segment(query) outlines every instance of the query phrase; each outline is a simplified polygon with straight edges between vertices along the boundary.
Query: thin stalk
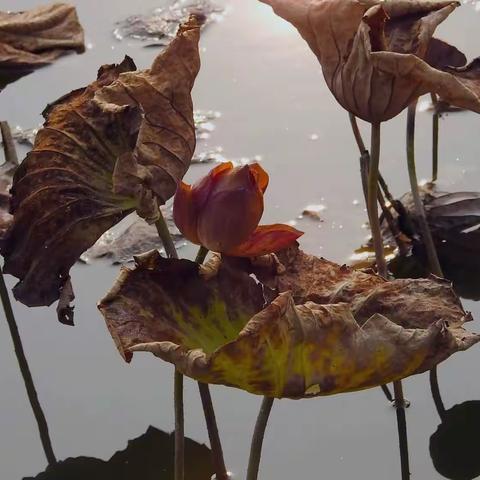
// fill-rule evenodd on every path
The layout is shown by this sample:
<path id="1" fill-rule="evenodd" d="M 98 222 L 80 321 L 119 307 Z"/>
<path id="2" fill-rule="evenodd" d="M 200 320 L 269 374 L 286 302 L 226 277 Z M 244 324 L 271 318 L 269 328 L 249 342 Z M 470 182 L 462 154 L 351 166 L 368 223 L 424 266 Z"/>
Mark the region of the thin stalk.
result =
<path id="1" fill-rule="evenodd" d="M 209 252 L 209 250 L 203 246 L 200 247 L 195 260 L 196 263 L 203 264 Z"/>
<path id="2" fill-rule="evenodd" d="M 174 471 L 174 480 L 184 480 L 185 448 L 184 423 L 183 376 L 175 367 L 174 382 L 174 405 L 175 427 L 175 448 Z M 168 228 L 168 226 L 161 210 L 159 210 L 159 218 L 155 224 L 160 238 L 163 244 L 168 257 L 178 259 L 178 254 Z"/>
<path id="3" fill-rule="evenodd" d="M 254 432 L 252 439 L 249 461 L 246 480 L 257 480 L 259 471 L 262 450 L 265 433 L 271 411 L 273 406 L 274 398 L 264 397 L 257 419 Z"/>
<path id="4" fill-rule="evenodd" d="M 49 465 L 53 465 L 57 462 L 56 459 L 49 434 L 48 425 L 44 413 L 40 404 L 28 363 L 25 354 L 18 328 L 14 315 L 7 288 L 4 279 L 2 271 L 0 267 L 0 296 L 13 343 L 16 356 L 24 382 L 28 397 L 31 406 L 37 423 L 42 445 Z"/>
<path id="5" fill-rule="evenodd" d="M 212 399 L 210 391 L 209 385 L 204 383 L 198 382 L 199 391 L 201 399 L 207 427 L 210 443 L 215 472 L 216 471 L 215 480 L 229 480 L 229 476 L 226 468 L 222 446 L 217 423 Z M 200 264 L 203 264 L 210 250 L 201 245 L 197 254 L 195 261 Z"/>
<path id="6" fill-rule="evenodd" d="M 378 215 L 378 203 L 377 205 L 378 193 L 379 161 L 380 157 L 380 138 L 381 130 L 380 123 L 372 123 L 371 138 L 370 163 L 368 182 L 368 195 L 367 210 L 369 215 L 369 219 L 376 259 L 378 272 L 380 276 L 387 278 L 388 271 L 384 253 L 383 242 Z"/>
<path id="7" fill-rule="evenodd" d="M 399 444 L 401 464 L 401 470 L 402 480 L 410 480 L 409 456 L 408 445 L 407 427 L 405 409 L 405 401 L 403 393 L 403 389 L 401 380 L 394 383 L 395 402 L 397 419 L 397 424 L 399 439 Z"/>
<path id="8" fill-rule="evenodd" d="M 426 249 L 429 263 L 432 273 L 443 278 L 443 274 L 429 226 L 427 221 L 423 203 L 420 195 L 416 171 L 415 158 L 415 130 L 416 108 L 416 101 L 408 107 L 407 126 L 407 152 L 408 170 L 412 194 L 414 201 L 416 213 L 420 224 L 420 229 L 424 245 Z"/>
<path id="9" fill-rule="evenodd" d="M 420 196 L 416 171 L 415 158 L 415 137 L 416 101 L 408 107 L 407 124 L 407 156 L 409 177 L 411 186 L 412 195 L 414 199 L 416 214 L 419 220 L 422 239 L 426 249 L 431 272 L 439 277 L 443 278 L 443 272 L 440 264 L 435 246 L 427 220 L 423 203 Z M 446 412 L 441 399 L 436 366 L 430 372 L 430 384 L 432 395 L 440 417 Z"/>
<path id="10" fill-rule="evenodd" d="M 185 449 L 184 445 L 185 441 L 184 432 L 184 401 L 183 397 L 184 391 L 184 379 L 182 374 L 175 368 L 174 383 L 174 397 L 175 419 L 175 448 L 174 471 L 174 480 L 184 480 L 184 453 Z"/>
<path id="11" fill-rule="evenodd" d="M 210 391 L 208 384 L 198 382 L 199 390 L 201 398 L 207 426 L 215 472 L 215 480 L 229 480 L 229 476 L 226 467 L 220 438 Z"/>
<path id="12" fill-rule="evenodd" d="M 169 231 L 168 226 L 161 210 L 159 210 L 160 215 L 158 219 L 155 224 L 160 238 L 164 246 L 167 256 L 170 258 L 178 259 L 178 254 L 174 243 L 171 235 Z"/>
<path id="13" fill-rule="evenodd" d="M 349 113 L 349 117 L 354 135 L 360 154 L 360 169 L 362 185 L 366 206 L 368 206 L 368 181 L 369 173 L 370 155 L 366 147 L 360 132 L 356 118 L 352 113 Z M 393 396 L 386 384 L 381 387 L 384 394 L 389 402 L 393 402 Z M 389 193 L 388 188 L 382 176 L 379 173 L 379 180 L 383 181 L 385 191 Z M 379 192 L 379 200 L 381 196 L 381 192 Z M 392 233 L 395 237 L 395 234 L 392 230 Z"/>
<path id="14" fill-rule="evenodd" d="M 439 147 L 439 120 L 440 116 L 437 110 L 437 97 L 433 92 L 431 95 L 432 103 L 434 108 L 434 112 L 432 122 L 432 182 L 436 182 L 438 178 Z"/>

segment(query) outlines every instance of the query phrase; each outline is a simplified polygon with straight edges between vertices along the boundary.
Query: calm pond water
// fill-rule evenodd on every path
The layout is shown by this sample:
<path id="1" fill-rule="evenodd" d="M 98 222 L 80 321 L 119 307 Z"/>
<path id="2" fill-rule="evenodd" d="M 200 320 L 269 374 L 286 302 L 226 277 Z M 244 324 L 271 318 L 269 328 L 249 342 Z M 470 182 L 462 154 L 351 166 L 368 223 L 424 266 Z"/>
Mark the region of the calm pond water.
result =
<path id="1" fill-rule="evenodd" d="M 224 3 L 229 10 L 223 21 L 208 28 L 203 37 L 203 67 L 194 91 L 195 108 L 222 112 L 208 146 L 222 146 L 227 159 L 260 156 L 271 177 L 266 206 L 265 221 L 288 221 L 296 218 L 307 204 L 324 204 L 323 223 L 303 219 L 297 225 L 307 233 L 301 243 L 305 250 L 343 263 L 364 240 L 368 232 L 361 226 L 365 221 L 355 148 L 346 113 L 338 106 L 325 86 L 318 63 L 296 31 L 255 0 L 232 0 Z M 90 266 L 78 265 L 71 271 L 77 296 L 75 329 L 57 324 L 54 308 L 29 309 L 19 304 L 14 305 L 25 348 L 49 426 L 56 455 L 60 459 L 83 456 L 107 459 L 152 425 L 166 432 L 173 430 L 172 367 L 148 355 L 138 355 L 130 366 L 122 362 L 95 304 L 110 287 L 119 270 L 104 262 Z M 276 401 L 267 433 L 261 470 L 262 480 L 301 478 L 374 480 L 401 478 L 395 413 L 378 388 L 364 392 L 305 401 Z M 76 0 L 90 47 L 83 56 L 72 55 L 9 86 L 0 96 L 0 117 L 23 127 L 37 127 L 44 106 L 66 92 L 91 82 L 101 64 L 119 61 L 128 53 L 142 69 L 150 64 L 157 51 L 133 41 L 118 42 L 112 35 L 115 21 L 162 5 L 162 1 Z M 0 327 L 0 478 L 9 480 L 33 477 L 45 469 L 46 463 L 13 351 L 9 331 L 2 317 Z M 480 190 L 480 116 L 470 113 L 451 114 L 441 121 L 441 147 L 440 188 L 451 191 Z M 261 399 L 233 389 L 216 387 L 212 389 L 228 466 L 240 478 L 244 478 L 251 434 Z M 429 452 L 429 439 L 440 424 L 429 391 L 427 374 L 405 380 L 406 395 L 413 404 L 407 412 L 412 479 L 430 480 L 443 478 L 434 468 Z M 446 408 L 471 400 L 480 400 L 480 348 L 453 357 L 438 370 Z M 384 174 L 397 196 L 408 190 L 404 149 L 404 115 L 384 126 L 381 166 Z M 480 16 L 473 3 L 460 8 L 440 29 L 439 36 L 454 43 L 471 58 L 480 54 L 478 38 Z M 209 444 L 195 382 L 186 381 L 186 433 L 191 439 Z M 418 159 L 420 176 L 427 178 L 430 172 L 430 115 L 422 112 L 418 119 Z M 34 6 L 38 0 L 1 0 L 0 8 L 17 10 Z M 193 166 L 187 177 L 190 181 L 208 170 L 208 166 Z M 466 300 L 465 307 L 480 319 L 480 305 Z M 469 327 L 480 330 L 478 320 Z"/>

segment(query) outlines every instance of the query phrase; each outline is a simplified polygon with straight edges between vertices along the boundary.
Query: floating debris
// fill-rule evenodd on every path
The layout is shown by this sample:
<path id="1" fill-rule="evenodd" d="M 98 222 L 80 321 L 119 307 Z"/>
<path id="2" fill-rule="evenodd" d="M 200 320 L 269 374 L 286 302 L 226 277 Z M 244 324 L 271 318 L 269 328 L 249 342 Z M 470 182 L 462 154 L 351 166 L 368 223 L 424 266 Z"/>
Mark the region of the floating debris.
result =
<path id="1" fill-rule="evenodd" d="M 157 248 L 164 254 L 163 245 L 159 237 L 155 225 L 150 225 L 142 219 L 138 218 L 126 228 L 120 231 L 115 227 L 102 235 L 95 245 L 86 251 L 79 259 L 83 262 L 89 264 L 101 258 L 109 258 L 113 264 L 123 264 L 133 261 L 133 257 Z M 177 249 L 179 249 L 186 245 L 185 239 L 178 230 L 175 225 L 170 211 L 165 213 L 167 223 Z"/>
<path id="2" fill-rule="evenodd" d="M 307 217 L 311 219 L 319 221 L 323 221 L 321 215 L 327 208 L 324 204 L 319 204 L 315 205 L 310 205 L 306 206 L 302 212 L 302 214 L 297 218 L 302 219 L 305 217 Z"/>
<path id="3" fill-rule="evenodd" d="M 180 24 L 187 19 L 190 14 L 194 13 L 203 15 L 206 19 L 205 25 L 221 19 L 224 13 L 224 9 L 209 0 L 178 0 L 169 6 L 158 8 L 154 10 L 150 15 L 132 15 L 123 20 L 116 23 L 116 27 L 113 32 L 114 37 L 120 41 L 128 38 L 138 40 L 143 42 L 152 41 L 156 43 L 147 46 L 166 46 L 173 39 Z"/>
<path id="4" fill-rule="evenodd" d="M 205 140 L 209 138 L 211 133 L 215 130 L 215 126 L 214 121 L 221 117 L 221 112 L 210 110 L 205 111 L 201 110 L 196 110 L 194 113 L 194 118 L 197 134 L 197 138 L 201 140 Z M 12 131 L 13 139 L 19 144 L 33 147 L 36 135 L 41 127 L 33 128 L 23 128 L 17 125 Z"/>

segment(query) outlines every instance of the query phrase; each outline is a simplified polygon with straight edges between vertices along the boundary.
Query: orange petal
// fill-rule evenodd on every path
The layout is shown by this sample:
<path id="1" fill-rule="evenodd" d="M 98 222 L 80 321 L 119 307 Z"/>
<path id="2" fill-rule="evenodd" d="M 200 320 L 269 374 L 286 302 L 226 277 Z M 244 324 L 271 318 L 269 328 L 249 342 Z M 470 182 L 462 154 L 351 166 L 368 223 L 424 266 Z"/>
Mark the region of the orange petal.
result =
<path id="1" fill-rule="evenodd" d="M 269 176 L 267 172 L 257 163 L 252 163 L 254 164 L 249 165 L 250 169 L 256 180 L 258 186 L 263 193 L 265 193 L 269 183 Z"/>
<path id="2" fill-rule="evenodd" d="M 200 244 L 197 234 L 197 228 L 198 218 L 197 211 L 193 196 L 193 191 L 191 186 L 183 182 L 180 182 L 174 198 L 173 211 L 173 218 L 176 225 L 182 234 L 190 241 L 196 244 Z"/>
<path id="3" fill-rule="evenodd" d="M 259 226 L 253 233 L 246 242 L 224 253 L 229 256 L 246 257 L 253 257 L 260 256 L 279 251 L 289 246 L 304 234 L 302 232 L 284 224 L 269 225 Z"/>

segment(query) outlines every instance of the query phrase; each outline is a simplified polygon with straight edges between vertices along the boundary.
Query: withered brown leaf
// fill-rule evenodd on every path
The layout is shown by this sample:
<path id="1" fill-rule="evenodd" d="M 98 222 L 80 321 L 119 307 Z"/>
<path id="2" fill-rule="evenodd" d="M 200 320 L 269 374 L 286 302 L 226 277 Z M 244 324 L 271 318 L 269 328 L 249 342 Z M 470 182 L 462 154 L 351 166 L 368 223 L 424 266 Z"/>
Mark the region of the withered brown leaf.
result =
<path id="1" fill-rule="evenodd" d="M 2 250 L 5 260 L 5 271 L 21 279 L 13 290 L 17 299 L 30 306 L 49 305 L 58 299 L 64 283 L 69 277 L 69 270 L 82 253 L 94 244 L 101 235 L 124 217 L 135 210 L 150 222 L 159 216 L 159 205 L 173 195 L 176 185 L 188 169 L 195 145 L 195 134 L 191 90 L 200 65 L 198 47 L 200 24 L 194 16 L 182 28 L 166 50 L 158 56 L 150 70 L 138 71 L 128 56 L 119 66 L 105 66 L 100 69 L 97 80 L 87 87 L 73 91 L 48 107 L 44 113 L 46 122 L 37 135 L 34 147 L 15 174 L 12 190 L 12 211 L 15 220 L 7 234 Z"/>
<path id="2" fill-rule="evenodd" d="M 437 93 L 442 100 L 452 105 L 480 113 L 480 71 L 478 58 L 467 66 L 465 57 L 458 50 L 444 42 L 432 38 L 437 27 L 459 6 L 459 2 L 448 0 L 374 0 L 368 1 L 350 0 L 260 0 L 264 3 L 271 5 L 277 14 L 293 24 L 299 31 L 319 60 L 328 86 L 340 104 L 351 113 L 369 122 L 382 122 L 394 117 L 420 96 L 429 92 Z"/>
<path id="3" fill-rule="evenodd" d="M 292 292 L 280 293 L 268 307 L 262 308 L 264 287 L 240 268 L 241 262 L 216 262 L 216 268 L 205 268 L 185 260 L 166 260 L 154 252 L 139 259 L 133 270 L 124 269 L 112 290 L 99 304 L 113 338 L 123 357 L 129 360 L 133 351 L 147 351 L 175 365 L 182 373 L 202 382 L 222 384 L 273 397 L 304 398 L 359 390 L 380 385 L 428 370 L 454 353 L 468 348 L 480 341 L 480 337 L 463 330 L 463 324 L 468 318 L 455 297 L 448 289 L 439 288 L 435 281 L 406 281 L 401 289 L 375 276 L 359 277 L 337 265 L 320 260 L 308 277 L 306 271 L 292 273 L 292 268 L 287 266 L 280 274 L 302 282 L 301 292 L 314 274 L 318 275 L 317 287 L 325 280 L 327 286 L 314 302 L 294 300 Z M 398 315 L 396 309 L 406 309 Z"/>
<path id="4" fill-rule="evenodd" d="M 65 3 L 54 3 L 48 5 L 40 6 L 27 11 L 17 12 L 0 12 L 0 90 L 8 83 L 14 79 L 30 72 L 37 68 L 51 63 L 60 56 L 70 51 L 81 53 L 85 50 L 83 29 L 79 22 L 75 7 Z"/>

